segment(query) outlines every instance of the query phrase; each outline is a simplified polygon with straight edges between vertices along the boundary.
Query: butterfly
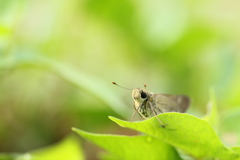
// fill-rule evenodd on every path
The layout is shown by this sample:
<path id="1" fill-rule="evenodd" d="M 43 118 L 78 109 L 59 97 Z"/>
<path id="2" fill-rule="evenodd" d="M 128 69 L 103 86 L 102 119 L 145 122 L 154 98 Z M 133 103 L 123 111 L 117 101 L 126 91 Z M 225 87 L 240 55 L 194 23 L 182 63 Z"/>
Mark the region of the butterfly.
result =
<path id="1" fill-rule="evenodd" d="M 133 106 L 135 110 L 130 121 L 131 121 L 135 114 L 138 113 L 142 118 L 146 119 L 155 116 L 160 123 L 163 128 L 167 125 L 162 122 L 157 115 L 162 113 L 169 112 L 177 112 L 184 113 L 187 109 L 189 106 L 190 102 L 190 98 L 184 95 L 173 95 L 157 93 L 150 92 L 146 90 L 146 85 L 144 85 L 144 88 L 141 88 L 131 89 L 123 87 L 114 82 L 111 82 L 114 84 L 120 87 L 125 89 L 132 90 Z"/>

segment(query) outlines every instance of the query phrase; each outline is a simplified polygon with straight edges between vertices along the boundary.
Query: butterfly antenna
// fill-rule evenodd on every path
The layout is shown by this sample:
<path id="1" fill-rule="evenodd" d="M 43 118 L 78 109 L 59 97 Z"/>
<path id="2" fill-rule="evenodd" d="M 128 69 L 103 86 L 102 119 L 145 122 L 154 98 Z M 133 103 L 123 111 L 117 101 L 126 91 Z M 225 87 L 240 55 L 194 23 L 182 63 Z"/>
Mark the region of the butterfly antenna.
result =
<path id="1" fill-rule="evenodd" d="M 114 82 L 111 83 L 113 84 L 120 87 L 124 89 L 130 90 L 134 90 L 132 89 L 123 87 Z"/>

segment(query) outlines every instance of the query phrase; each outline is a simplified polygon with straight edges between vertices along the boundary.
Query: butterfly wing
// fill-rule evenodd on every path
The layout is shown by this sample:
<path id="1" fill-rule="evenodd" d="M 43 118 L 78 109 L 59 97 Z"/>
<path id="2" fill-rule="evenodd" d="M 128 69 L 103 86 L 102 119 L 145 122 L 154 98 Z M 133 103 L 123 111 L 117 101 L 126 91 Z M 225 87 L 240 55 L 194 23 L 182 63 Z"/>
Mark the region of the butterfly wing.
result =
<path id="1" fill-rule="evenodd" d="M 177 112 L 184 113 L 187 109 L 189 107 L 190 101 L 189 97 L 182 95 L 177 95 L 159 94 L 154 94 L 153 97 L 153 102 L 154 102 L 153 106 L 158 114 L 160 113 L 169 112 Z"/>

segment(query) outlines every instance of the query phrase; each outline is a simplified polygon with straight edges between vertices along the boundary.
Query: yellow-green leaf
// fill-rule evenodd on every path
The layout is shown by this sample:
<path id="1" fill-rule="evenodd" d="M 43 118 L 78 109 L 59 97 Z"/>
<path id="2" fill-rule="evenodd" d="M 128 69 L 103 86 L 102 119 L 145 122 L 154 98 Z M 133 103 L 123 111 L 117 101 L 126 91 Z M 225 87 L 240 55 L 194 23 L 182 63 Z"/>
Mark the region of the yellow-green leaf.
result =
<path id="1" fill-rule="evenodd" d="M 121 126 L 129 128 L 145 133 L 149 135 L 157 138 L 169 144 L 179 148 L 192 155 L 197 158 L 215 158 L 227 160 L 233 160 L 238 158 L 239 154 L 228 148 L 224 146 L 209 123 L 206 121 L 187 114 L 177 113 L 172 112 L 170 113 L 164 113 L 157 116 L 166 124 L 169 124 L 164 128 L 160 127 L 159 121 L 154 117 L 144 121 L 131 123 L 131 122 L 121 120 L 113 117 L 108 117 L 112 120 Z"/>
<path id="2" fill-rule="evenodd" d="M 133 136 L 112 135 L 102 134 L 95 134 L 87 132 L 74 128 L 73 129 L 73 130 L 84 138 L 85 138 L 92 142 L 108 151 L 111 155 L 111 159 L 120 160 L 131 160 L 135 159 L 148 160 L 154 160 L 159 159 L 166 160 L 164 159 L 173 160 L 180 160 L 179 156 L 173 147 L 153 137 L 147 135 Z"/>

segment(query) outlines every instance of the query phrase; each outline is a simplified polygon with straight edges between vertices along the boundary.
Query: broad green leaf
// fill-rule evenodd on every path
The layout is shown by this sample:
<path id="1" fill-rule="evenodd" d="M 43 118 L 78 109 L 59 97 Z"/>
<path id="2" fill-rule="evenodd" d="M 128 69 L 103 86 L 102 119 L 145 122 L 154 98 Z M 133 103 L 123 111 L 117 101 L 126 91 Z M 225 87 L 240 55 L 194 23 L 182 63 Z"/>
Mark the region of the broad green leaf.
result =
<path id="1" fill-rule="evenodd" d="M 72 136 L 69 136 L 59 143 L 51 146 L 36 150 L 29 153 L 30 157 L 30 160 L 68 160 L 66 159 L 73 160 L 84 160 L 85 158 L 84 154 L 83 154 L 82 150 L 79 145 L 78 140 Z"/>
<path id="2" fill-rule="evenodd" d="M 213 128 L 214 128 L 217 133 L 219 129 L 219 124 L 220 122 L 219 117 L 219 113 L 217 107 L 216 100 L 215 96 L 214 89 L 210 89 L 209 94 L 210 92 L 210 99 L 208 103 L 207 110 L 207 115 L 202 119 L 204 119 L 210 123 Z"/>
<path id="3" fill-rule="evenodd" d="M 124 159 L 129 160 L 133 159 L 152 160 L 161 159 L 176 160 L 180 160 L 179 156 L 173 147 L 153 137 L 147 135 L 135 136 L 110 135 L 104 134 L 95 134 L 87 132 L 74 128 L 73 127 L 73 131 L 74 131 L 83 137 L 87 139 L 110 152 L 111 157 L 112 159 L 114 155 L 114 159 L 118 160 L 122 160 Z"/>
<path id="4" fill-rule="evenodd" d="M 0 160 L 69 160 L 85 160 L 85 157 L 81 148 L 79 145 L 78 141 L 75 137 L 71 136 L 69 136 L 65 138 L 65 139 L 58 143 L 51 146 L 50 146 L 32 151 L 28 153 L 10 154 L 0 154 Z"/>
<path id="5" fill-rule="evenodd" d="M 121 126 L 133 129 L 147 134 L 154 137 L 158 138 L 163 141 L 169 144 L 181 149 L 197 158 L 216 158 L 230 160 L 238 159 L 239 155 L 237 153 L 226 147 L 222 143 L 214 131 L 209 123 L 204 120 L 195 117 L 191 115 L 171 112 L 172 113 L 164 113 L 157 116 L 164 122 L 164 123 L 169 125 L 164 128 L 160 127 L 159 120 L 158 122 L 155 116 L 147 120 L 140 122 L 136 122 L 132 123 L 127 121 L 125 121 L 112 117 L 108 117 L 112 120 Z"/>

